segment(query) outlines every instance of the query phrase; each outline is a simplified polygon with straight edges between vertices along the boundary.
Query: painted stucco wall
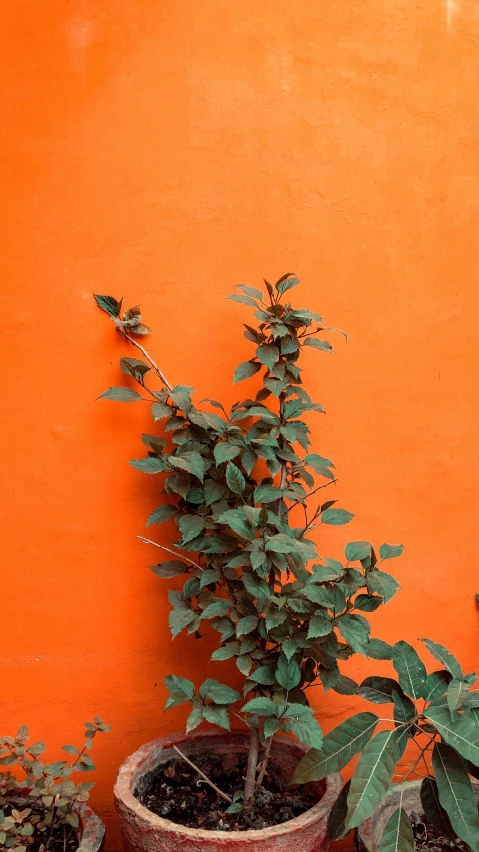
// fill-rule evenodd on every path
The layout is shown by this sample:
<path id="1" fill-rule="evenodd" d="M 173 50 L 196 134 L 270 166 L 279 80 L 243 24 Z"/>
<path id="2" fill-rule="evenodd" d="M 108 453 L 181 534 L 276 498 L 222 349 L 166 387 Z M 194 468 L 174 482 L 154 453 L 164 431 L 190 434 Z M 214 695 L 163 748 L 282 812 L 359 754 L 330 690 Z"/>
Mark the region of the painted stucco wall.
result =
<path id="1" fill-rule="evenodd" d="M 306 380 L 329 414 L 312 422 L 316 450 L 337 462 L 340 504 L 356 513 L 354 524 L 318 539 L 319 551 L 338 556 L 348 538 L 405 543 L 404 559 L 391 564 L 404 589 L 388 607 L 372 616 L 375 634 L 391 641 L 429 636 L 450 646 L 470 669 L 477 666 L 477 618 L 472 597 L 478 586 L 479 288 L 479 4 L 470 0 L 344 0 L 334 3 L 324 0 L 201 0 L 3 0 L 1 11 L 1 216 L 2 418 L 1 536 L 2 550 L 1 732 L 24 723 L 55 746 L 74 740 L 84 720 L 99 712 L 114 728 L 97 748 L 98 773 L 93 802 L 109 826 L 108 850 L 119 848 L 110 790 L 118 762 L 142 742 L 183 725 L 184 711 L 163 715 L 165 673 L 223 675 L 221 663 L 205 668 L 213 643 L 179 638 L 171 643 L 166 623 L 166 586 L 146 569 L 156 558 L 136 538 L 157 501 L 157 482 L 131 469 L 126 460 L 142 455 L 139 435 L 149 423 L 148 409 L 93 401 L 108 385 L 120 383 L 117 362 L 125 347 L 92 301 L 92 291 L 124 295 L 129 304 L 143 303 L 145 318 L 154 328 L 151 350 L 173 382 L 195 385 L 199 394 L 233 401 L 232 370 L 250 352 L 239 327 L 249 310 L 224 300 L 234 285 L 297 270 L 303 281 L 301 301 L 350 334 L 332 359 L 314 352 L 305 358 Z M 350 698 L 319 698 L 320 717 L 327 730 L 350 708 Z M 361 679 L 369 667 L 356 659 L 347 672 Z"/>

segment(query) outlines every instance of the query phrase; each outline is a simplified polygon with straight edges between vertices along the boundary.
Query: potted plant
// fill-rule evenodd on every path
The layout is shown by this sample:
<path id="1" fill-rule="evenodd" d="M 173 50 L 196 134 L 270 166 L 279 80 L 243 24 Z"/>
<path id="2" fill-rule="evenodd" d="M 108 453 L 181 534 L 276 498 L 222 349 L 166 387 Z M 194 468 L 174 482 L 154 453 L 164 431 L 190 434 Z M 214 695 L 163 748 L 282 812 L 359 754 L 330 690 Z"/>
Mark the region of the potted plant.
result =
<path id="1" fill-rule="evenodd" d="M 425 638 L 426 648 L 443 667 L 428 674 L 424 664 L 414 648 L 402 640 L 393 647 L 392 662 L 399 679 L 374 676 L 366 678 L 359 687 L 357 694 L 376 704 L 393 706 L 393 718 L 389 720 L 369 712 L 359 713 L 344 722 L 326 736 L 320 749 L 311 749 L 296 768 L 294 781 L 301 783 L 321 780 L 325 775 L 344 768 L 355 754 L 360 756 L 350 782 L 345 785 L 330 815 L 330 834 L 335 839 L 344 836 L 351 828 L 358 827 L 355 844 L 357 850 L 372 852 L 410 852 L 417 847 L 426 850 L 467 849 L 479 852 L 479 818 L 477 801 L 479 785 L 470 778 L 479 778 L 479 693 L 472 688 L 476 681 L 476 674 L 464 674 L 459 662 L 445 647 Z M 399 763 L 404 770 L 397 774 L 396 768 L 408 745 L 414 750 L 408 763 Z M 402 783 L 391 783 L 400 776 Z"/>
<path id="2" fill-rule="evenodd" d="M 45 743 L 41 741 L 28 745 L 29 736 L 27 726 L 21 726 L 14 737 L 8 736 L 0 737 L 0 766 L 9 768 L 0 772 L 0 851 L 13 849 L 17 852 L 98 852 L 102 848 L 105 830 L 103 824 L 96 814 L 87 806 L 90 791 L 94 785 L 91 781 L 75 783 L 72 779 L 72 773 L 93 771 L 95 767 L 89 753 L 95 736 L 110 730 L 100 717 L 95 717 L 94 722 L 85 724 L 85 738 L 83 748 L 65 744 L 62 748 L 72 759 L 45 763 L 40 757 L 45 751 Z M 24 780 L 19 780 L 17 770 L 24 772 Z"/>
<path id="3" fill-rule="evenodd" d="M 177 847 L 215 849 L 226 842 L 238 851 L 260 841 L 272 849 L 300 847 L 304 851 L 328 847 L 326 816 L 340 789 L 341 779 L 334 772 L 307 791 L 293 792 L 285 787 L 308 746 L 321 747 L 323 735 L 307 698 L 316 684 L 352 696 L 358 684 L 341 673 L 338 663 L 357 653 L 381 659 L 389 658 L 391 647 L 372 637 L 366 615 L 391 599 L 399 584 L 379 566 L 383 561 L 400 555 L 403 546 L 382 544 L 378 557 L 369 542 L 349 542 L 344 561 L 318 556 L 310 532 L 320 526 L 326 529 L 348 523 L 354 515 L 321 496 L 336 480 L 333 462 L 309 450 L 309 429 L 304 416 L 324 409 L 309 396 L 302 383 L 300 356 L 305 347 L 329 354 L 333 348 L 322 336 L 327 329 L 318 313 L 291 305 L 289 291 L 300 283 L 296 276 L 288 273 L 264 291 L 242 284 L 230 298 L 254 309 L 255 325 L 245 325 L 245 336 L 254 346 L 252 357 L 235 368 L 234 382 L 256 377 L 255 396 L 236 402 L 228 413 L 216 399 L 202 400 L 214 410 L 199 409 L 192 401 L 192 387 L 172 386 L 138 339 L 149 333 L 138 306 L 122 313 L 122 303 L 111 296 L 95 296 L 98 306 L 110 316 L 119 332 L 143 357 L 122 357 L 121 370 L 140 387 L 111 387 L 100 398 L 128 402 L 148 400 L 154 422 L 164 424 L 161 433 L 143 435 L 147 456 L 130 462 L 135 469 L 160 477 L 160 492 L 167 498 L 149 515 L 148 526 L 172 521 L 179 537 L 173 546 L 141 539 L 161 549 L 167 558 L 151 569 L 161 578 L 183 577 L 184 582 L 169 592 L 169 622 L 173 638 L 183 631 L 198 637 L 211 628 L 218 633 L 218 645 L 211 660 L 235 662 L 243 693 L 209 676 L 197 689 L 192 680 L 169 674 L 164 681 L 169 694 L 165 709 L 186 703 L 191 705 L 185 732 L 148 744 L 127 760 L 120 770 L 114 793 L 126 850 Z M 196 730 L 204 721 L 219 727 L 223 732 Z"/>

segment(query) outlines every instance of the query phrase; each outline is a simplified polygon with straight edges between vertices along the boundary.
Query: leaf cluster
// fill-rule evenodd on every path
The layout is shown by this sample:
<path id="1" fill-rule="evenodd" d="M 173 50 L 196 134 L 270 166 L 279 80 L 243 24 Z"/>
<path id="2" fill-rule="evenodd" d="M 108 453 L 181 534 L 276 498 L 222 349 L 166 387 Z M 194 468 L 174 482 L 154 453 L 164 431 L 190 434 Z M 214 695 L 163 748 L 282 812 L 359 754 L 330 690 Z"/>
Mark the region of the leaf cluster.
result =
<path id="1" fill-rule="evenodd" d="M 326 736 L 321 747 L 308 752 L 296 769 L 294 781 L 301 783 L 320 779 L 345 767 L 354 755 L 360 755 L 351 780 L 346 784 L 332 811 L 329 830 L 333 839 L 337 839 L 370 817 L 380 805 L 397 774 L 396 768 L 410 742 L 418 752 L 401 780 L 422 776 L 421 801 L 426 818 L 444 836 L 454 841 L 457 836 L 475 852 L 479 852 L 479 818 L 477 801 L 470 777 L 479 778 L 479 692 L 472 690 L 477 678 L 474 673 L 465 674 L 456 658 L 443 646 L 428 639 L 423 639 L 425 647 L 443 666 L 429 674 L 417 651 L 406 642 L 400 641 L 393 646 L 392 661 L 398 678 L 370 676 L 363 680 L 356 693 L 374 704 L 392 705 L 393 715 L 390 726 L 385 728 L 383 719 L 371 712 L 362 712 L 346 720 Z M 399 808 L 392 814 L 384 830 L 379 852 L 412 852 L 414 845 L 412 825 L 401 801 Z"/>
<path id="2" fill-rule="evenodd" d="M 91 782 L 76 783 L 70 779 L 73 772 L 90 772 L 96 769 L 89 753 L 96 735 L 111 730 L 100 717 L 95 717 L 94 722 L 85 722 L 84 743 L 82 749 L 70 744 L 62 748 L 73 759 L 46 763 L 40 757 L 46 750 L 45 743 L 40 741 L 27 745 L 29 738 L 27 726 L 21 726 L 15 737 L 8 736 L 0 737 L 0 767 L 10 767 L 5 772 L 0 770 L 0 850 L 15 848 L 16 852 L 27 852 L 28 847 L 42 845 L 47 852 L 54 828 L 62 826 L 66 837 L 80 825 L 76 805 L 88 801 L 90 790 L 95 785 Z M 23 770 L 24 778 L 20 788 L 18 776 L 11 773 L 16 769 Z M 7 809 L 11 812 L 6 814 L 3 808 Z"/>

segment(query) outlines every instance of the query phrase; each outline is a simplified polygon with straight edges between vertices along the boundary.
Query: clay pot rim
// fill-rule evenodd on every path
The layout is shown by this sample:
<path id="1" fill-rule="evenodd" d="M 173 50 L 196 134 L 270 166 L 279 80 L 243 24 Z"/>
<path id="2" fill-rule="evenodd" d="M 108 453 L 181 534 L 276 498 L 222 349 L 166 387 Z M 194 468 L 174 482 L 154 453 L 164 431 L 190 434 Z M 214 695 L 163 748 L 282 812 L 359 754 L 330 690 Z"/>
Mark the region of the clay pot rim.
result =
<path id="1" fill-rule="evenodd" d="M 327 815 L 336 800 L 343 785 L 340 773 L 335 773 L 324 779 L 325 789 L 323 796 L 314 806 L 300 815 L 284 823 L 263 829 L 224 832 L 186 827 L 159 816 L 150 811 L 135 798 L 131 786 L 131 778 L 138 765 L 155 748 L 170 748 L 174 745 L 179 745 L 186 740 L 213 740 L 218 738 L 236 737 L 247 739 L 248 733 L 234 729 L 221 735 L 215 731 L 196 731 L 188 734 L 178 733 L 150 741 L 142 746 L 125 760 L 119 770 L 113 790 L 115 797 L 144 820 L 166 832 L 173 834 L 180 834 L 191 839 L 217 841 L 223 837 L 231 842 L 248 839 L 259 840 L 282 835 L 294 834 L 301 828 L 317 823 L 320 818 Z M 284 745 L 293 747 L 306 753 L 310 749 L 299 741 L 278 733 L 277 737 Z"/>

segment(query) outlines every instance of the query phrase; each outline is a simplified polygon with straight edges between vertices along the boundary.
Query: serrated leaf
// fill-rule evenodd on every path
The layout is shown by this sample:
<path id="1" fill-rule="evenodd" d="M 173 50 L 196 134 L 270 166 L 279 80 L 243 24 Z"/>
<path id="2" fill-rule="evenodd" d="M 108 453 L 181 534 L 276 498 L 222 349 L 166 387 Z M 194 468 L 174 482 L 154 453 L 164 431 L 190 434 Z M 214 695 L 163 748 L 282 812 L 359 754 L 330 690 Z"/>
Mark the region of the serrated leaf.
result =
<path id="1" fill-rule="evenodd" d="M 229 717 L 226 707 L 220 706 L 215 706 L 208 704 L 203 709 L 203 716 L 205 720 L 212 724 L 215 724 L 229 731 L 231 729 Z"/>
<path id="2" fill-rule="evenodd" d="M 245 479 L 239 468 L 231 462 L 228 462 L 226 470 L 226 481 L 229 489 L 234 493 L 240 495 L 244 492 L 246 485 Z"/>
<path id="3" fill-rule="evenodd" d="M 395 731 L 385 730 L 375 735 L 364 747 L 361 753 L 351 781 L 350 791 L 348 797 L 348 809 L 346 823 L 347 828 L 354 828 L 371 816 L 378 806 L 389 788 L 396 766 L 398 751 L 395 735 Z"/>
<path id="4" fill-rule="evenodd" d="M 273 685 L 275 682 L 275 675 L 274 666 L 269 665 L 265 666 L 261 666 L 259 667 L 249 675 L 249 680 L 262 685 Z"/>
<path id="5" fill-rule="evenodd" d="M 369 630 L 369 626 L 364 623 L 365 620 L 359 622 L 359 616 L 355 616 L 346 614 L 340 617 L 336 620 L 336 624 L 342 636 L 345 640 L 356 653 L 365 654 L 368 640 Z"/>
<path id="6" fill-rule="evenodd" d="M 328 479 L 334 479 L 336 474 L 330 469 L 335 467 L 332 461 L 317 454 L 312 453 L 306 455 L 304 458 L 304 463 L 313 468 L 313 470 L 322 476 Z"/>
<path id="7" fill-rule="evenodd" d="M 138 401 L 142 399 L 141 395 L 131 388 L 120 386 L 115 386 L 108 389 L 100 395 L 97 399 L 106 399 L 115 401 L 128 402 Z"/>
<path id="8" fill-rule="evenodd" d="M 293 659 L 288 660 L 283 653 L 280 655 L 276 669 L 276 680 L 282 687 L 288 691 L 291 690 L 299 684 L 301 680 L 301 671 L 297 662 Z"/>
<path id="9" fill-rule="evenodd" d="M 345 556 L 348 562 L 354 561 L 358 561 L 365 559 L 371 555 L 372 546 L 369 542 L 359 541 L 355 541 L 347 544 L 345 548 Z"/>
<path id="10" fill-rule="evenodd" d="M 332 353 L 333 349 L 331 345 L 327 342 L 314 337 L 309 337 L 304 341 L 303 345 L 307 347 L 314 348 L 328 353 Z"/>
<path id="11" fill-rule="evenodd" d="M 427 674 L 425 667 L 415 649 L 410 645 L 404 641 L 400 641 L 393 647 L 393 666 L 398 674 L 401 687 L 406 694 L 410 696 L 415 700 L 424 697 L 426 692 Z"/>
<path id="12" fill-rule="evenodd" d="M 208 699 L 219 705 L 230 704 L 239 700 L 241 696 L 238 692 L 227 685 L 220 683 L 215 678 L 208 678 L 201 686 L 199 691 L 201 695 L 205 700 Z"/>
<path id="13" fill-rule="evenodd" d="M 363 749 L 371 738 L 379 721 L 378 715 L 367 712 L 356 715 L 342 723 L 325 736 L 321 749 L 308 752 L 298 765 L 293 778 L 293 783 L 306 783 L 310 781 L 318 781 L 343 768 L 348 764 L 352 757 Z"/>
<path id="14" fill-rule="evenodd" d="M 165 686 L 170 694 L 165 706 L 165 710 L 169 709 L 172 707 L 181 705 L 193 699 L 195 694 L 194 684 L 190 680 L 174 675 L 164 677 Z"/>
<path id="15" fill-rule="evenodd" d="M 100 295 L 94 294 L 94 297 L 99 307 L 108 314 L 113 317 L 118 317 L 120 313 L 121 309 L 122 300 L 117 301 L 114 297 L 107 295 Z"/>
<path id="16" fill-rule="evenodd" d="M 277 708 L 271 699 L 264 697 L 258 697 L 252 699 L 243 706 L 242 711 L 250 714 L 254 714 L 262 716 L 271 716 L 276 715 Z"/>
<path id="17" fill-rule="evenodd" d="M 149 517 L 146 526 L 167 522 L 177 513 L 178 509 L 176 506 L 169 504 L 163 504 L 153 511 Z"/>
<path id="18" fill-rule="evenodd" d="M 227 296 L 226 299 L 230 300 L 256 308 L 258 307 L 257 302 L 251 298 L 247 296 L 234 293 Z"/>
<path id="19" fill-rule="evenodd" d="M 389 601 L 400 587 L 399 583 L 390 575 L 384 572 L 378 570 L 368 571 L 367 578 L 367 587 L 370 594 L 375 592 L 383 597 L 386 604 Z"/>
<path id="20" fill-rule="evenodd" d="M 436 743 L 433 750 L 432 762 L 438 789 L 440 803 L 445 810 L 456 833 L 463 840 L 474 850 L 479 850 L 479 828 L 478 809 L 476 797 L 464 763 L 457 753 L 448 745 Z"/>
<path id="21" fill-rule="evenodd" d="M 213 451 L 216 464 L 220 464 L 233 459 L 241 453 L 241 447 L 223 441 L 216 444 Z"/>
<path id="22" fill-rule="evenodd" d="M 294 287 L 299 285 L 300 281 L 299 277 L 294 273 L 288 273 L 283 276 L 276 282 L 275 286 L 278 293 L 281 296 L 290 289 Z"/>
<path id="23" fill-rule="evenodd" d="M 438 661 L 442 663 L 447 670 L 451 673 L 453 677 L 459 680 L 463 680 L 463 673 L 460 665 L 454 656 L 443 646 L 426 638 L 420 639 L 426 646 L 429 651 Z"/>
<path id="24" fill-rule="evenodd" d="M 280 354 L 278 348 L 273 344 L 264 343 L 257 347 L 256 354 L 258 360 L 270 370 L 271 370 L 279 358 Z"/>
<path id="25" fill-rule="evenodd" d="M 203 517 L 199 515 L 188 514 L 181 516 L 178 522 L 178 526 L 182 536 L 183 543 L 185 544 L 195 539 L 202 531 L 205 525 L 205 521 Z"/>
<path id="26" fill-rule="evenodd" d="M 323 741 L 323 736 L 322 731 L 317 721 L 313 716 L 299 719 L 289 719 L 283 726 L 285 730 L 291 732 L 307 745 L 315 749 L 321 748 Z"/>
<path id="27" fill-rule="evenodd" d="M 240 289 L 247 295 L 253 298 L 261 301 L 263 297 L 263 293 L 259 290 L 251 286 L 242 283 L 236 286 Z"/>
<path id="28" fill-rule="evenodd" d="M 383 598 L 377 595 L 359 594 L 354 600 L 354 608 L 363 612 L 373 612 L 381 606 L 384 602 Z"/>
<path id="29" fill-rule="evenodd" d="M 247 361 L 243 362 L 237 366 L 234 372 L 234 379 L 233 383 L 235 384 L 243 380 L 251 377 L 255 375 L 261 368 L 261 363 L 254 361 Z"/>
<path id="30" fill-rule="evenodd" d="M 280 499 L 283 495 L 282 489 L 272 485 L 260 485 L 255 488 L 254 495 L 254 499 L 255 503 L 270 503 Z"/>
<path id="31" fill-rule="evenodd" d="M 259 618 L 256 616 L 245 616 L 240 619 L 237 625 L 236 630 L 236 635 L 239 637 L 250 634 L 254 629 L 255 630 L 259 623 Z"/>
<path id="32" fill-rule="evenodd" d="M 378 848 L 378 852 L 414 852 L 415 848 L 414 836 L 411 822 L 405 810 L 401 806 L 389 818 L 384 828 Z"/>
<path id="33" fill-rule="evenodd" d="M 379 549 L 379 555 L 382 560 L 399 557 L 403 553 L 404 545 L 391 545 L 383 542 Z"/>
<path id="34" fill-rule="evenodd" d="M 367 656 L 377 660 L 392 660 L 393 646 L 379 639 L 370 638 L 366 646 L 366 654 Z"/>
<path id="35" fill-rule="evenodd" d="M 354 515 L 346 510 L 339 508 L 327 508 L 321 514 L 321 521 L 327 525 L 338 526 L 344 525 L 348 523 L 353 519 Z"/>
<path id="36" fill-rule="evenodd" d="M 170 456 L 169 461 L 172 465 L 194 475 L 202 482 L 207 468 L 208 462 L 199 452 L 193 451 L 191 452 L 185 452 L 177 456 Z"/>
<path id="37" fill-rule="evenodd" d="M 161 460 L 154 457 L 147 457 L 147 458 L 132 460 L 128 463 L 135 469 L 148 474 L 155 474 L 160 472 L 164 472 L 165 468 L 164 464 Z"/>
<path id="38" fill-rule="evenodd" d="M 309 622 L 307 638 L 309 639 L 322 637 L 327 635 L 332 632 L 334 625 L 330 620 L 320 613 L 316 613 L 310 618 Z"/>

